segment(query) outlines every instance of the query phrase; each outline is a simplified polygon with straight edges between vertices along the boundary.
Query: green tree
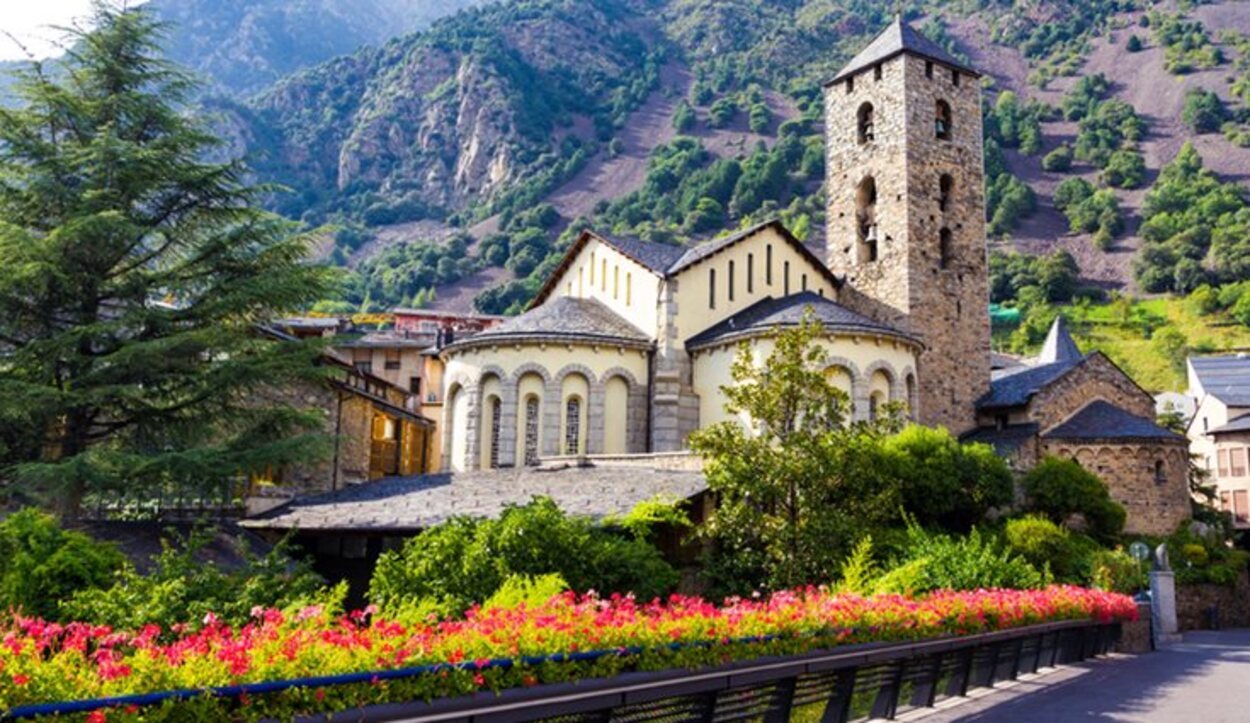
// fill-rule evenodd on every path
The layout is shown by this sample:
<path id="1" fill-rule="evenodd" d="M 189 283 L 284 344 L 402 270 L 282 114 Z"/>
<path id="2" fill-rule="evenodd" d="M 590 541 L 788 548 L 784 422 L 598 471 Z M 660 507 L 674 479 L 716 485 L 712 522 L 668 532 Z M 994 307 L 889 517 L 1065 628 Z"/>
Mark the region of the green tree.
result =
<path id="1" fill-rule="evenodd" d="M 195 87 L 184 74 L 157 57 L 158 24 L 145 9 L 124 10 L 97 2 L 90 32 L 78 32 L 63 73 L 46 73 L 38 63 L 18 83 L 21 107 L 0 110 L 0 317 L 0 426 L 19 431 L 0 455 L 3 480 L 28 492 L 53 493 L 65 515 L 75 515 L 87 490 L 134 489 L 157 484 L 222 484 L 238 473 L 307 459 L 311 439 L 303 433 L 316 419 L 303 410 L 261 402 L 256 391 L 312 371 L 313 349 L 294 343 L 280 345 L 256 334 L 256 324 L 310 305 L 328 290 L 325 271 L 308 263 L 308 242 L 281 219 L 255 209 L 267 189 L 246 186 L 243 166 L 203 160 L 220 143 L 188 117 L 183 104 Z"/>
<path id="2" fill-rule="evenodd" d="M 1223 103 L 1217 94 L 1211 91 L 1194 88 L 1187 92 L 1182 112 L 1182 121 L 1196 133 L 1206 133 L 1218 131 L 1226 118 L 1227 114 Z"/>
<path id="3" fill-rule="evenodd" d="M 1013 494 L 1013 480 L 1007 464 L 986 444 L 962 444 L 946 430 L 913 425 L 883 441 L 884 459 L 899 486 L 903 509 L 923 526 L 936 526 L 949 530 L 967 531 L 983 519 L 989 509 L 1011 504 Z"/>
<path id="4" fill-rule="evenodd" d="M 1140 52 L 1144 47 L 1141 39 L 1137 34 L 1132 34 L 1126 43 L 1126 51 L 1133 53 Z"/>
<path id="5" fill-rule="evenodd" d="M 1126 517 L 1124 508 L 1111 499 L 1105 483 L 1097 476 L 1083 468 L 1075 461 L 1053 457 L 1046 457 L 1024 475 L 1022 482 L 1027 501 L 1027 508 L 1061 525 L 1069 524 L 1079 515 L 1088 534 L 1105 543 L 1114 542 L 1122 531 Z"/>
<path id="6" fill-rule="evenodd" d="M 696 122 L 697 118 L 693 109 L 687 102 L 683 100 L 678 105 L 674 113 L 672 124 L 675 130 L 679 133 L 686 133 L 693 128 Z"/>
<path id="7" fill-rule="evenodd" d="M 113 574 L 125 567 L 125 558 L 110 544 L 96 542 L 82 533 L 62 529 L 52 516 L 28 507 L 10 516 L 0 524 L 0 605 L 5 609 L 18 609 L 29 615 L 54 618 L 57 614 L 59 604 L 78 592 L 108 586 L 112 581 Z"/>
<path id="8" fill-rule="evenodd" d="M 846 424 L 847 398 L 827 377 L 828 357 L 820 342 L 825 332 L 808 312 L 799 326 L 777 332 L 773 351 L 762 365 L 756 365 L 749 347 L 742 347 L 732 366 L 732 385 L 724 387 L 726 410 L 736 418 L 694 432 L 690 447 L 703 457 L 705 475 L 720 504 L 701 532 L 714 541 L 726 558 L 753 561 L 758 578 L 741 580 L 742 587 L 765 583 L 778 588 L 832 579 L 848 549 L 868 528 L 895 515 L 900 499 L 895 486 L 877 483 L 881 470 L 879 437 L 893 421 L 885 417 L 874 423 Z M 736 419 L 740 414 L 751 420 L 744 425 Z"/>

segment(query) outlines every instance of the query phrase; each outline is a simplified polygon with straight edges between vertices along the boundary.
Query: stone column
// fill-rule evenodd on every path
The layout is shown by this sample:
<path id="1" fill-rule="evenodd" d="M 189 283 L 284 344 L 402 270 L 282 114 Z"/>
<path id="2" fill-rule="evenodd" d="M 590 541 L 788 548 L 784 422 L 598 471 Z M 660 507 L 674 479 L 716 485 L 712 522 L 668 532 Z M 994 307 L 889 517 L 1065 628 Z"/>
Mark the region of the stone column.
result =
<path id="1" fill-rule="evenodd" d="M 479 468 L 480 456 L 480 411 L 481 407 L 480 388 L 475 385 L 464 387 L 460 393 L 468 395 L 465 415 L 466 433 L 466 452 L 468 459 L 462 461 L 466 470 L 475 470 Z"/>
<path id="2" fill-rule="evenodd" d="M 605 385 L 600 381 L 589 381 L 589 398 L 585 412 L 587 416 L 587 439 L 583 448 L 584 454 L 603 454 L 605 444 L 605 398 L 606 392 Z"/>
<path id="3" fill-rule="evenodd" d="M 1152 630 L 1155 648 L 1179 642 L 1181 638 L 1178 630 L 1174 573 L 1170 570 L 1155 570 L 1149 573 L 1151 596 Z"/>
<path id="4" fill-rule="evenodd" d="M 516 380 L 502 383 L 500 398 L 501 410 L 500 419 L 499 452 L 499 467 L 511 467 L 515 465 L 517 446 L 517 427 L 523 413 L 518 406 L 518 384 Z"/>
<path id="5" fill-rule="evenodd" d="M 558 455 L 560 448 L 559 441 L 562 430 L 560 428 L 562 399 L 561 380 L 550 380 L 545 383 L 542 404 L 542 421 L 540 455 L 546 457 Z"/>
<path id="6" fill-rule="evenodd" d="M 852 388 L 851 401 L 853 409 L 851 417 L 852 421 L 865 421 L 869 419 L 870 401 L 870 386 L 868 378 L 857 377 L 852 380 Z"/>

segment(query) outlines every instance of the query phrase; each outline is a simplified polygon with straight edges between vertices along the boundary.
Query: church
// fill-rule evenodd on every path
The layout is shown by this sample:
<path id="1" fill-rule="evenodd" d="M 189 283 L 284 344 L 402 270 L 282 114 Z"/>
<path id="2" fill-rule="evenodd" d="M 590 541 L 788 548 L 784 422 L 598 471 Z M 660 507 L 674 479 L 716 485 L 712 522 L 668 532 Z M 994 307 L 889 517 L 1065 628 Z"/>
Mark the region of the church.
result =
<path id="1" fill-rule="evenodd" d="M 901 402 L 911 419 L 992 445 L 1021 471 L 1049 454 L 1071 457 L 1101 476 L 1129 513 L 1128 532 L 1166 535 L 1189 517 L 1185 438 L 1155 425 L 1150 396 L 1102 354 L 1081 354 L 1059 320 L 1042 354 L 1030 364 L 991 369 L 980 74 L 897 19 L 825 86 L 827 247 L 821 257 L 773 220 L 689 248 L 585 232 L 573 244 L 524 314 L 440 348 L 444 405 L 439 426 L 445 470 L 464 473 L 531 466 L 557 458 L 578 458 L 582 464 L 602 465 L 684 451 L 689 433 L 727 418 L 721 386 L 730 383 L 731 363 L 743 343 L 760 362 L 768 356 L 778 329 L 797 324 L 807 309 L 823 323 L 830 378 L 849 396 L 855 419 L 871 418 L 886 402 Z"/>

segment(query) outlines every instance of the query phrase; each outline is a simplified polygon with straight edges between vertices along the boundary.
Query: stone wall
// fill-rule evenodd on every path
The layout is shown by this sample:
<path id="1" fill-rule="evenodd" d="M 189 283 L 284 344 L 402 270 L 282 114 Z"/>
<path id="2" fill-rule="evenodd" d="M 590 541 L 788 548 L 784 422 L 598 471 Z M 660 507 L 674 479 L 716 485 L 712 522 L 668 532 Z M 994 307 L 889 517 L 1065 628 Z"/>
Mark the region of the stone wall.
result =
<path id="1" fill-rule="evenodd" d="M 1224 628 L 1239 628 L 1250 627 L 1250 578 L 1243 574 L 1234 586 L 1226 586 L 1207 584 L 1177 585 L 1177 612 L 1180 631 L 1210 629 L 1207 611 L 1214 605 L 1219 607 L 1219 625 Z"/>
<path id="2" fill-rule="evenodd" d="M 902 55 L 826 89 L 828 261 L 831 268 L 849 281 L 838 300 L 860 312 L 918 336 L 927 346 L 918 363 L 920 421 L 960 433 L 975 426 L 974 402 L 989 388 L 990 323 L 984 311 L 988 298 L 980 91 L 976 77 L 909 55 Z M 871 141 L 860 142 L 858 116 L 865 103 L 872 103 L 874 135 Z M 860 226 L 867 215 L 877 226 L 876 259 L 860 240 Z M 939 100 L 950 106 L 949 138 L 938 138 L 934 128 Z M 862 192 L 869 177 L 876 188 L 876 203 L 866 215 Z M 950 181 L 949 192 L 942 193 L 943 175 Z"/>
<path id="3" fill-rule="evenodd" d="M 266 401 L 316 411 L 323 418 L 318 432 L 331 440 L 321 455 L 309 455 L 307 461 L 283 468 L 275 492 L 285 495 L 298 495 L 327 491 L 350 483 L 366 481 L 369 476 L 369 463 L 371 451 L 373 408 L 372 402 L 360 396 L 336 389 L 326 382 L 292 382 L 280 388 L 271 388 L 263 391 Z"/>
<path id="4" fill-rule="evenodd" d="M 1061 423 L 1093 401 L 1102 399 L 1136 416 L 1154 420 L 1154 399 L 1100 352 L 1094 352 L 1085 360 L 1036 395 L 1029 404 L 1029 418 L 1039 424 L 1043 432 Z"/>
<path id="5" fill-rule="evenodd" d="M 1096 474 L 1106 483 L 1112 498 L 1124 506 L 1127 512 L 1125 531 L 1131 534 L 1166 535 L 1173 533 L 1191 514 L 1188 481 L 1188 450 L 1183 440 L 1150 442 L 1102 442 L 1086 440 L 1065 440 L 1045 439 L 1041 445 L 1041 454 L 1073 459 L 1086 469 Z M 1156 478 L 1156 463 L 1162 463 L 1161 474 Z"/>

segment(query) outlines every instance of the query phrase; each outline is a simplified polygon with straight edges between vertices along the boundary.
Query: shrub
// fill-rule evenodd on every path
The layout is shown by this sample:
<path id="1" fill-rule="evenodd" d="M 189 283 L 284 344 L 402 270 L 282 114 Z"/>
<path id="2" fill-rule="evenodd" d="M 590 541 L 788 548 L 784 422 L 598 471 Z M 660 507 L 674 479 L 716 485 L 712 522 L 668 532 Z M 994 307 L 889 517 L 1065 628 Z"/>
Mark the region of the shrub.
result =
<path id="1" fill-rule="evenodd" d="M 1043 587 L 1048 581 L 1046 576 L 1021 556 L 1000 548 L 993 540 L 976 529 L 963 538 L 929 533 L 914 524 L 909 529 L 906 557 L 880 580 L 878 591 L 917 594 L 941 589 L 970 590 L 994 588 L 1031 589 Z"/>
<path id="2" fill-rule="evenodd" d="M 565 515 L 550 498 L 536 498 L 528 504 L 508 507 L 498 519 L 459 517 L 429 529 L 405 543 L 404 547 L 383 554 L 375 567 L 368 594 L 371 601 L 387 611 L 400 609 L 407 599 L 428 599 L 446 614 L 462 611 L 473 603 L 490 599 L 511 576 L 558 575 L 576 591 L 595 590 L 634 593 L 645 600 L 668 592 L 677 582 L 677 572 L 662 559 L 658 550 L 640 537 L 623 537 L 584 518 Z"/>
<path id="3" fill-rule="evenodd" d="M 168 627 L 176 623 L 202 621 L 210 613 L 223 622 L 234 625 L 245 625 L 255 607 L 281 608 L 318 602 L 339 601 L 346 590 L 331 591 L 323 588 L 323 581 L 306 562 L 295 562 L 288 556 L 286 544 L 279 544 L 263 556 L 258 556 L 245 549 L 243 566 L 228 571 L 203 560 L 202 550 L 213 540 L 208 530 L 197 530 L 174 546 L 162 541 L 164 548 L 155 560 L 151 571 L 146 576 L 128 568 L 118 573 L 111 587 L 82 590 L 62 604 L 61 616 L 66 619 L 82 619 L 123 629 L 138 629 L 149 622 Z"/>
<path id="4" fill-rule="evenodd" d="M 1103 181 L 1111 186 L 1121 188 L 1135 188 L 1143 184 L 1146 178 L 1146 168 L 1143 156 L 1138 151 L 1130 149 L 1120 149 L 1111 154 L 1102 172 Z"/>
<path id="5" fill-rule="evenodd" d="M 946 430 L 912 425 L 885 440 L 882 446 L 884 463 L 891 466 L 890 473 L 899 486 L 902 506 L 919 524 L 936 526 L 949 530 L 967 530 L 982 519 L 991 508 L 1007 505 L 1012 501 L 1013 483 L 1009 467 L 988 445 L 962 444 Z"/>
<path id="6" fill-rule="evenodd" d="M 1196 133 L 1208 133 L 1220 130 L 1222 125 L 1227 117 L 1227 113 L 1223 103 L 1217 94 L 1211 91 L 1194 88 L 1187 92 L 1182 112 L 1182 121 Z"/>
<path id="7" fill-rule="evenodd" d="M 1043 157 L 1042 163 L 1044 170 L 1052 172 L 1065 172 L 1071 169 L 1073 161 L 1073 152 L 1071 147 L 1068 143 L 1063 143 Z"/>
<path id="8" fill-rule="evenodd" d="M 1069 532 L 1046 518 L 1038 516 L 1023 517 L 1007 521 L 1004 531 L 1004 536 L 1009 548 L 1022 556 L 1032 564 L 1040 569 L 1049 566 L 1056 575 L 1062 577 L 1063 573 L 1058 568 L 1067 567 L 1058 561 L 1069 552 Z"/>
<path id="9" fill-rule="evenodd" d="M 19 609 L 26 614 L 52 618 L 56 616 L 59 603 L 81 591 L 101 588 L 110 584 L 114 573 L 125 568 L 126 562 L 121 553 L 111 544 L 96 542 L 83 533 L 62 529 L 51 515 L 28 507 L 0 522 L 0 606 L 6 609 Z"/>
<path id="10" fill-rule="evenodd" d="M 1089 558 L 1089 584 L 1097 589 L 1128 594 L 1137 592 L 1147 586 L 1146 571 L 1140 562 L 1121 550 L 1109 550 L 1101 549 L 1093 552 Z"/>
<path id="11" fill-rule="evenodd" d="M 694 127 L 697 119 L 694 111 L 689 104 L 682 100 L 678 105 L 675 111 L 672 122 L 675 130 L 679 133 L 685 134 Z"/>
<path id="12" fill-rule="evenodd" d="M 1133 53 L 1140 52 L 1144 47 L 1141 39 L 1137 34 L 1132 34 L 1129 38 L 1126 44 L 1126 50 Z"/>
<path id="13" fill-rule="evenodd" d="M 1122 531 L 1126 516 L 1124 508 L 1112 500 L 1103 481 L 1072 460 L 1046 457 L 1023 476 L 1023 485 L 1029 510 L 1040 513 L 1059 525 L 1069 525 L 1077 515 L 1083 518 L 1086 531 L 1094 538 L 1104 542 L 1115 540 Z"/>

